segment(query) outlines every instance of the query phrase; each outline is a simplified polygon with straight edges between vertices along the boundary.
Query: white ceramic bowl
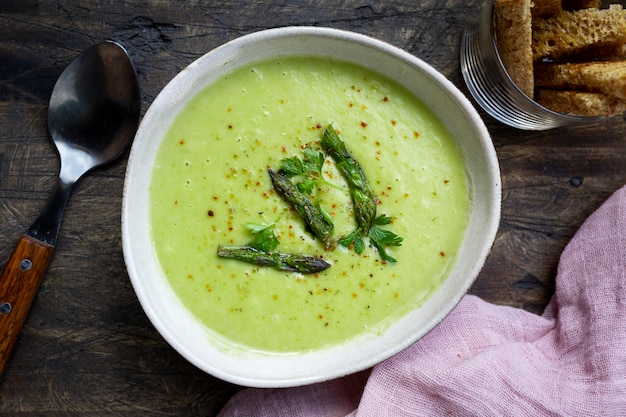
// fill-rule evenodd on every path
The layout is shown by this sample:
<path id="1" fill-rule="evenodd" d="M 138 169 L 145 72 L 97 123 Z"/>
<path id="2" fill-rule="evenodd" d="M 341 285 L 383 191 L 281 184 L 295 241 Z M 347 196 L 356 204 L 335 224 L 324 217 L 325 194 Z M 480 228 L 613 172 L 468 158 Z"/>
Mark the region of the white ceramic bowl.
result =
<path id="1" fill-rule="evenodd" d="M 472 284 L 481 269 L 493 243 L 499 223 L 501 194 L 499 169 L 496 154 L 486 127 L 468 100 L 449 80 L 418 58 L 388 44 L 359 34 L 326 28 L 290 27 L 262 31 L 238 38 L 204 55 L 179 73 L 163 90 L 154 101 L 144 117 L 131 150 L 126 177 L 122 213 L 122 233 L 124 254 L 130 278 L 142 307 L 157 330 L 180 354 L 200 369 L 221 379 L 245 386 L 268 387 L 286 387 L 322 381 L 368 368 L 394 355 L 422 337 L 442 320 L 457 304 Z M 179 301 L 160 268 L 151 239 L 149 216 L 149 192 L 153 163 L 164 134 L 178 113 L 195 93 L 225 74 L 250 63 L 272 57 L 304 54 L 333 58 L 358 64 L 385 75 L 403 86 L 428 105 L 445 124 L 463 152 L 470 181 L 471 206 L 470 222 L 455 266 L 438 290 L 420 307 L 392 324 L 381 336 L 360 338 L 313 352 L 289 355 L 221 349 L 219 344 Z"/>

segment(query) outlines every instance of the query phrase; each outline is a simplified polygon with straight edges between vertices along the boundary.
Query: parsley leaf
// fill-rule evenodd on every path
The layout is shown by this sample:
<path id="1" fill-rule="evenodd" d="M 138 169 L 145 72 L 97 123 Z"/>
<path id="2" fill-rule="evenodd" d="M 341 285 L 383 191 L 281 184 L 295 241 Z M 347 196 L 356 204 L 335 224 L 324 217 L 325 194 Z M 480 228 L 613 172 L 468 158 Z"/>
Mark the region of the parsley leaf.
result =
<path id="1" fill-rule="evenodd" d="M 365 248 L 365 244 L 360 234 L 357 234 L 354 240 L 354 250 L 358 255 L 362 254 Z"/>
<path id="2" fill-rule="evenodd" d="M 318 174 L 321 176 L 325 160 L 325 155 L 321 152 L 315 150 L 308 145 L 303 151 L 304 157 L 304 164 L 303 164 L 305 172 L 310 172 Z"/>
<path id="3" fill-rule="evenodd" d="M 354 245 L 354 249 L 356 253 L 361 254 L 363 251 L 365 246 L 363 240 L 360 235 L 361 229 L 359 226 L 355 230 L 339 239 L 339 244 L 344 247 L 348 248 L 352 245 Z"/>
<path id="4" fill-rule="evenodd" d="M 311 179 L 307 177 L 305 177 L 301 182 L 296 185 L 297 188 L 301 193 L 311 195 L 315 192 L 314 191 L 316 183 Z"/>
<path id="5" fill-rule="evenodd" d="M 279 244 L 279 241 L 274 232 L 275 223 L 267 225 L 251 223 L 247 223 L 246 226 L 252 233 L 256 237 L 247 245 L 253 248 L 265 252 L 270 252 L 276 249 Z"/>
<path id="6" fill-rule="evenodd" d="M 387 214 L 383 214 L 374 219 L 374 225 L 387 225 L 391 223 L 392 221 L 392 217 L 385 215 Z"/>
<path id="7" fill-rule="evenodd" d="M 370 230 L 370 239 L 380 244 L 391 246 L 401 246 L 403 238 L 388 230 L 383 229 L 373 226 Z"/>
<path id="8" fill-rule="evenodd" d="M 358 235 L 360 231 L 359 227 L 352 232 L 347 235 L 346 235 L 339 239 L 339 244 L 347 248 L 348 247 L 353 244 L 354 241 L 357 235 Z"/>
<path id="9" fill-rule="evenodd" d="M 370 241 L 374 247 L 376 247 L 382 260 L 388 262 L 396 262 L 396 259 L 387 253 L 383 245 L 375 241 L 371 240 Z"/>
<path id="10" fill-rule="evenodd" d="M 304 174 L 304 169 L 302 161 L 297 157 L 291 158 L 286 158 L 281 161 L 280 172 L 287 177 L 291 177 Z"/>
<path id="11" fill-rule="evenodd" d="M 322 184 L 338 189 L 342 189 L 326 180 L 323 175 L 323 170 L 326 159 L 325 154 L 307 145 L 303 150 L 303 155 L 302 159 L 297 156 L 281 160 L 281 164 L 278 172 L 289 178 L 297 177 L 301 177 L 296 184 L 297 189 L 304 194 L 312 195 L 316 192 L 316 187 Z"/>
<path id="12" fill-rule="evenodd" d="M 385 246 L 401 246 L 403 238 L 388 230 L 383 229 L 373 226 L 370 230 L 370 243 L 375 247 L 376 247 L 381 257 L 384 261 L 393 262 L 397 260 L 387 253 Z"/>

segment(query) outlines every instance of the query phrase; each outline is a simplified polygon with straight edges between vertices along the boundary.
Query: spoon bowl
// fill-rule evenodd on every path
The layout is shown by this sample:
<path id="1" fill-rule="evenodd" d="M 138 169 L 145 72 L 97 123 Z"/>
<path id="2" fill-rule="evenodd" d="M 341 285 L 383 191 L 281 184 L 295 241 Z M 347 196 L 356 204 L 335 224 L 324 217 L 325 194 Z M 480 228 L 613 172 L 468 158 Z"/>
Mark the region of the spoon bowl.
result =
<path id="1" fill-rule="evenodd" d="M 93 168 L 113 160 L 126 149 L 136 130 L 139 118 L 140 102 L 138 83 L 134 80 L 134 69 L 123 48 L 114 42 L 103 42 L 90 47 L 72 61 L 58 79 L 52 92 L 48 110 L 48 128 L 62 160 L 61 175 L 67 174 L 72 179 Z"/>
<path id="2" fill-rule="evenodd" d="M 61 166 L 57 187 L 44 210 L 18 242 L 0 279 L 0 376 L 12 351 L 53 252 L 66 205 L 74 185 L 85 173 L 116 158 L 127 148 L 135 134 L 139 122 L 141 99 L 136 73 L 128 55 L 122 46 L 113 42 L 102 42 L 87 48 L 67 66 L 57 81 L 52 92 L 48 112 L 48 128 L 60 156 Z"/>

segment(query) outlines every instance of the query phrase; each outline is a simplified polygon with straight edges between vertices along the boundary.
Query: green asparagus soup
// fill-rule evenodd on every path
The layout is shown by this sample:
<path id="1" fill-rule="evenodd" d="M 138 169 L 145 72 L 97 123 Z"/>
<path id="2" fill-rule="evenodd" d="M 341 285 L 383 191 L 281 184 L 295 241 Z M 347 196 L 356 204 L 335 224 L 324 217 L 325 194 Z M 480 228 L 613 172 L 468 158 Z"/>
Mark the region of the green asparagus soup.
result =
<path id="1" fill-rule="evenodd" d="M 455 261 L 468 220 L 469 192 L 463 156 L 443 124 L 423 104 L 404 89 L 380 75 L 360 67 L 319 58 L 296 57 L 257 63 L 222 77 L 196 95 L 176 117 L 159 149 L 152 176 L 150 223 L 160 266 L 183 304 L 212 332 L 233 345 L 270 352 L 294 352 L 318 349 L 367 333 L 380 334 L 387 326 L 425 301 L 446 277 Z M 386 258 L 363 233 L 361 254 L 353 243 L 343 247 L 338 241 L 358 228 L 350 188 L 334 160 L 319 146 L 323 131 L 331 124 L 359 165 L 375 197 L 377 216 L 383 215 L 392 222 L 376 227 L 402 239 L 400 246 L 382 245 Z M 313 235 L 296 209 L 275 190 L 267 169 L 279 170 L 286 159 L 303 159 L 308 150 L 322 155 L 321 174 L 311 190 L 302 192 L 334 226 L 331 238 L 325 243 Z M 325 260 L 331 266 L 321 272 L 306 274 L 217 257 L 218 245 L 245 247 L 260 234 L 252 232 L 269 225 L 279 243 L 274 252 L 309 256 Z M 291 182 L 298 184 L 307 178 L 292 177 Z"/>

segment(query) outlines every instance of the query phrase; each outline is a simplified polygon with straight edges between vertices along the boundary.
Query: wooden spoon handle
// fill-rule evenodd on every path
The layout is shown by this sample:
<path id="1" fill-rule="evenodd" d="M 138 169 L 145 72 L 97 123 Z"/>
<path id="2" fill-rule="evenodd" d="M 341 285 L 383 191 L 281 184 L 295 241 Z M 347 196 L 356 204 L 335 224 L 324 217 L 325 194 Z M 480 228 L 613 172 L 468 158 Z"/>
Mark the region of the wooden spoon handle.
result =
<path id="1" fill-rule="evenodd" d="M 32 303 L 54 250 L 54 246 L 24 234 L 19 240 L 10 258 L 0 279 L 0 376 L 1 376 L 22 328 Z"/>

